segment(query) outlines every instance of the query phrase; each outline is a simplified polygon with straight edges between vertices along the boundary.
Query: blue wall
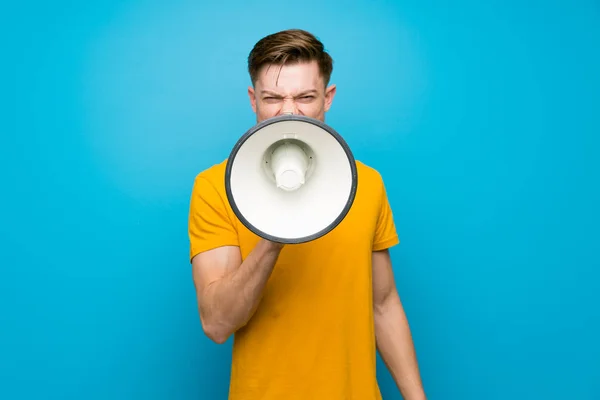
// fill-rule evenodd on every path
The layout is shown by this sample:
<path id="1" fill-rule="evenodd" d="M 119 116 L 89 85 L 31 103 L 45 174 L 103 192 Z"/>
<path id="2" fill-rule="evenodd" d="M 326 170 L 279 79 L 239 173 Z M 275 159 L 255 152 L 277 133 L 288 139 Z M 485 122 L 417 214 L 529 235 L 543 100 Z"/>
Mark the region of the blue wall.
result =
<path id="1" fill-rule="evenodd" d="M 334 56 L 338 94 L 327 121 L 345 136 L 359 159 L 379 169 L 385 178 L 403 244 L 392 251 L 398 286 L 411 322 L 423 376 L 431 400 L 554 399 L 590 400 L 600 398 L 600 258 L 599 254 L 600 6 L 593 0 L 564 2 L 424 2 L 420 1 L 341 3 L 223 2 L 210 6 L 198 2 L 128 1 L 14 3 L 1 11 L 1 162 L 2 191 L 0 213 L 0 399 L 224 399 L 227 392 L 231 344 L 216 346 L 201 334 L 188 260 L 187 207 L 194 175 L 226 157 L 233 143 L 255 122 L 246 95 L 245 57 L 257 38 L 280 29 L 299 26 L 317 33 Z M 379 376 L 385 399 L 401 398 L 380 360 Z"/>

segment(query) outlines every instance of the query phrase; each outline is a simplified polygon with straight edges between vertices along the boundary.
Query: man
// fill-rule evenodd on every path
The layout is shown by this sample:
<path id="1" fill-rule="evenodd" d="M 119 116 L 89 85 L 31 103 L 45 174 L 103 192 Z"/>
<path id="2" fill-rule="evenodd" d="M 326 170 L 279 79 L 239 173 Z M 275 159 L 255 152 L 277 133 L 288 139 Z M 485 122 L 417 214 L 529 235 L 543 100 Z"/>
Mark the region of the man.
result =
<path id="1" fill-rule="evenodd" d="M 370 400 L 381 399 L 376 377 L 376 351 L 377 347 L 405 400 L 425 400 L 408 323 L 395 287 L 388 248 L 399 242 L 382 179 L 377 171 L 357 161 L 359 185 L 353 207 L 341 224 L 328 234 L 311 242 L 295 245 L 284 245 L 264 240 L 251 233 L 236 217 L 228 203 L 224 186 L 226 160 L 200 173 L 194 181 L 189 218 L 190 254 L 201 322 L 206 335 L 217 343 L 223 343 L 234 333 L 234 343 L 229 400 L 279 399 Z M 256 43 L 247 60 L 252 83 L 247 92 L 258 122 L 285 113 L 301 114 L 324 121 L 336 92 L 336 85 L 329 85 L 333 61 L 319 40 L 305 30 L 287 30 L 267 36 Z"/>

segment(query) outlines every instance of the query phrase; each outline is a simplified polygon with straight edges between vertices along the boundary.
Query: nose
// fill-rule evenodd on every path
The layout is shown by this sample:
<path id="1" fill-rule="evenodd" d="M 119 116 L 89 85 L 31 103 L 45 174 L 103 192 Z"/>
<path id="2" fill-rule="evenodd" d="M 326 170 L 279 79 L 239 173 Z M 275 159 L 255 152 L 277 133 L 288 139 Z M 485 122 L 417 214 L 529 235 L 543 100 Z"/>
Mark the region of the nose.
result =
<path id="1" fill-rule="evenodd" d="M 285 100 L 281 110 L 281 114 L 298 114 L 298 111 L 294 101 L 292 100 Z"/>

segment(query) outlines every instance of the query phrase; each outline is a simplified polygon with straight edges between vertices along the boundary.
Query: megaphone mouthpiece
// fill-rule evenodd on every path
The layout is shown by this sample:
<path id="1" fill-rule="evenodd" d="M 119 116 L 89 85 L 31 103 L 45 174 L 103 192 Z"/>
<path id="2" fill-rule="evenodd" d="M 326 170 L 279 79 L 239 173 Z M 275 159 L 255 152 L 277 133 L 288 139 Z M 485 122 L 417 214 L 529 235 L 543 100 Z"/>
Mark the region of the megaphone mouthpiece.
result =
<path id="1" fill-rule="evenodd" d="M 276 184 L 278 188 L 288 191 L 294 191 L 301 187 L 305 182 L 306 172 L 308 168 L 308 157 L 301 147 L 289 141 L 284 141 L 274 149 L 271 158 L 271 166 L 275 179 Z"/>

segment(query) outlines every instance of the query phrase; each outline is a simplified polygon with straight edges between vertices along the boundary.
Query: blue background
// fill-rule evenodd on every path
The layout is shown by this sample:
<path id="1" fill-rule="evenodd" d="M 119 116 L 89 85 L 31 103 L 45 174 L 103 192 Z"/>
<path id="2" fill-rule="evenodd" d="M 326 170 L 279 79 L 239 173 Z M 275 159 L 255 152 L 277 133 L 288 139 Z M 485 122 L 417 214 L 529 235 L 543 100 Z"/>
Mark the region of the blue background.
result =
<path id="1" fill-rule="evenodd" d="M 192 181 L 199 171 L 225 158 L 236 140 L 255 122 L 247 97 L 246 57 L 254 42 L 266 34 L 292 27 L 309 29 L 322 39 L 336 61 L 332 79 L 339 91 L 326 121 L 347 138 L 357 158 L 377 168 L 385 178 L 402 243 L 392 251 L 397 283 L 409 317 L 429 398 L 446 400 L 549 399 L 600 399 L 600 262 L 599 249 L 600 7 L 596 1 L 516 2 L 377 1 L 354 3 L 309 1 L 291 4 L 279 2 L 166 2 L 162 1 L 28 2 L 5 4 L 1 13 L 1 83 L 0 332 L 0 399 L 225 399 L 228 387 L 231 344 L 216 346 L 201 333 L 188 259 L 187 214 Z M 385 399 L 401 398 L 380 359 L 378 374 Z"/>

